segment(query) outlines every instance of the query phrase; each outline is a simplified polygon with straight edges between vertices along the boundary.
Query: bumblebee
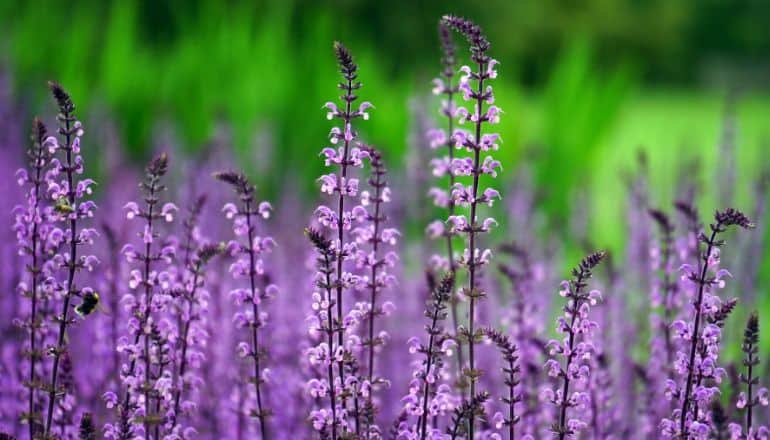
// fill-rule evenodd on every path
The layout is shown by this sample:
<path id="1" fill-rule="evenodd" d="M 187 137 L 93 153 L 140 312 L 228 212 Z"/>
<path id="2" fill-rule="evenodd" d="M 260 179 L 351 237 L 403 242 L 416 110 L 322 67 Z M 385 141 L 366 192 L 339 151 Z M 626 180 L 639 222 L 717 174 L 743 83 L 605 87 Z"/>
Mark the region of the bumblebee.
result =
<path id="1" fill-rule="evenodd" d="M 75 211 L 71 204 L 66 196 L 62 196 L 57 200 L 54 208 L 58 213 L 66 215 L 74 212 Z"/>
<path id="2" fill-rule="evenodd" d="M 76 313 L 82 317 L 86 317 L 95 311 L 99 305 L 100 299 L 99 294 L 95 292 L 89 292 L 83 295 L 81 303 L 75 307 Z"/>

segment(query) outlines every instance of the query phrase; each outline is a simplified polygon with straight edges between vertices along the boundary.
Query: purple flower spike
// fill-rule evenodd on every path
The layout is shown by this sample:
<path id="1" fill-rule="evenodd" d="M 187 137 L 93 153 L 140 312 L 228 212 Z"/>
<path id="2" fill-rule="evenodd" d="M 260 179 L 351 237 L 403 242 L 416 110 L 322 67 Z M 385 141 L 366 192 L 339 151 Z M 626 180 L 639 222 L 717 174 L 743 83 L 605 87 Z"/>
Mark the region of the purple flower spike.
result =
<path id="1" fill-rule="evenodd" d="M 597 290 L 586 291 L 588 281 L 592 276 L 594 268 L 607 256 L 604 252 L 597 252 L 586 256 L 572 272 L 573 279 L 563 282 L 559 294 L 566 298 L 567 302 L 564 307 L 564 315 L 558 318 L 556 330 L 565 336 L 563 340 L 550 340 L 547 345 L 551 357 L 544 366 L 549 376 L 558 379 L 560 385 L 554 389 L 546 389 L 541 397 L 558 407 L 558 418 L 552 428 L 552 432 L 561 440 L 568 437 L 575 438 L 586 425 L 586 421 L 580 418 L 589 400 L 588 393 L 584 392 L 589 382 L 591 373 L 588 360 L 592 357 L 594 349 L 591 339 L 598 325 L 590 316 L 591 308 L 602 298 Z M 571 407 L 576 410 L 568 420 L 568 411 Z M 562 364 L 557 358 L 563 358 Z M 578 389 L 571 390 L 571 386 Z"/>
<path id="2" fill-rule="evenodd" d="M 471 110 L 461 106 L 457 110 L 458 121 L 461 125 L 468 119 L 475 125 L 471 132 L 456 130 L 451 135 L 456 148 L 463 149 L 470 155 L 471 161 L 455 159 L 451 163 L 461 160 L 462 166 L 452 166 L 455 176 L 472 175 L 472 185 L 466 185 L 458 181 L 452 186 L 450 197 L 455 206 L 468 211 L 469 217 L 449 215 L 453 231 L 466 234 L 466 246 L 458 263 L 467 269 L 468 286 L 462 289 L 461 294 L 468 299 L 468 328 L 461 329 L 460 334 L 468 343 L 468 364 L 463 373 L 469 384 L 467 397 L 469 401 L 475 398 L 477 383 L 482 374 L 476 363 L 475 345 L 483 336 L 476 326 L 477 301 L 485 296 L 478 279 L 481 267 L 489 262 L 491 251 L 478 249 L 478 234 L 487 231 L 495 222 L 489 219 L 479 220 L 478 205 L 485 203 L 491 205 L 494 198 L 499 198 L 499 194 L 493 188 L 481 189 L 480 177 L 485 175 L 491 178 L 495 175 L 494 166 L 489 165 L 493 159 L 482 158 L 482 152 L 489 149 L 483 139 L 498 138 L 496 134 L 484 133 L 485 124 L 499 123 L 499 109 L 490 103 L 494 101 L 492 88 L 488 82 L 497 76 L 494 66 L 498 63 L 487 55 L 490 44 L 478 26 L 467 19 L 446 15 L 441 21 L 447 26 L 462 34 L 470 44 L 471 58 L 475 64 L 474 68 L 463 66 L 460 70 L 463 74 L 460 79 L 459 88 L 465 100 L 473 104 Z M 468 413 L 468 437 L 474 438 L 476 411 Z"/>
<path id="3" fill-rule="evenodd" d="M 667 396 L 681 403 L 681 407 L 674 410 L 671 418 L 662 420 L 660 426 L 662 434 L 668 438 L 694 436 L 700 438 L 711 434 L 712 422 L 706 410 L 720 390 L 713 384 L 718 384 L 726 374 L 725 370 L 718 367 L 719 344 L 724 321 L 735 306 L 734 300 L 722 302 L 716 292 L 725 286 L 723 278 L 726 274 L 725 270 L 719 268 L 720 250 L 724 243 L 718 236 L 726 231 L 729 226 L 735 225 L 745 228 L 753 228 L 753 223 L 740 211 L 731 208 L 715 213 L 714 222 L 710 224 L 711 233 L 709 237 L 702 233 L 698 234 L 698 241 L 705 245 L 705 251 L 700 254 L 698 269 L 686 265 L 682 267 L 682 279 L 685 287 L 693 292 L 694 315 L 691 322 L 680 320 L 673 323 L 671 327 L 686 347 L 678 351 L 674 367 L 675 371 L 683 377 L 682 384 L 670 379 L 667 383 Z M 693 210 L 679 209 L 684 212 Z"/>
<path id="4" fill-rule="evenodd" d="M 443 148 L 442 155 L 432 160 L 433 175 L 442 179 L 446 176 L 447 184 L 445 188 L 434 187 L 429 190 L 429 194 L 438 208 L 446 208 L 449 219 L 455 218 L 455 203 L 450 194 L 456 183 L 456 175 L 467 175 L 468 173 L 459 173 L 460 164 L 464 164 L 467 168 L 472 169 L 472 160 L 465 158 L 456 165 L 454 140 L 451 135 L 454 131 L 457 108 L 455 99 L 458 89 L 453 81 L 456 69 L 455 46 L 449 25 L 442 20 L 438 24 L 442 53 L 442 70 L 439 78 L 435 79 L 433 93 L 442 96 L 440 112 L 446 120 L 446 129 L 432 128 L 427 134 L 432 149 Z M 457 266 L 453 241 L 456 228 L 446 227 L 443 221 L 437 220 L 428 225 L 427 232 L 431 238 L 440 238 L 445 240 L 446 252 L 441 254 L 437 253 L 431 256 L 431 264 L 435 272 L 448 272 L 454 279 Z M 453 293 L 450 298 L 449 305 L 451 313 L 453 335 L 458 335 L 459 318 L 457 307 L 458 297 Z M 465 362 L 461 339 L 457 338 L 458 342 L 456 375 L 460 384 L 463 379 L 462 372 Z"/>
<path id="5" fill-rule="evenodd" d="M 360 244 L 370 241 L 368 237 L 371 233 L 375 240 L 384 241 L 388 233 L 386 229 L 379 231 L 381 219 L 372 224 L 378 231 L 367 228 L 354 228 L 354 224 L 373 219 L 363 206 L 351 206 L 359 196 L 359 179 L 352 175 L 354 168 L 363 168 L 363 159 L 370 157 L 370 150 L 361 144 L 354 122 L 358 119 L 368 120 L 371 103 L 365 102 L 354 108 L 354 104 L 358 97 L 355 92 L 362 86 L 358 79 L 358 67 L 348 49 L 339 42 L 335 42 L 334 49 L 342 78 L 337 87 L 343 91 L 341 106 L 331 103 L 325 105 L 328 119 L 337 121 L 339 125 L 332 128 L 330 134 L 331 146 L 323 149 L 321 153 L 327 166 L 337 168 L 335 172 L 320 176 L 321 192 L 334 197 L 334 208 L 322 205 L 316 209 L 315 216 L 318 223 L 334 233 L 335 238 L 331 243 L 334 254 L 334 271 L 321 277 L 332 276 L 335 298 L 325 298 L 323 308 L 333 301 L 335 310 L 333 321 L 321 322 L 330 317 L 319 316 L 317 308 L 309 319 L 313 320 L 311 332 L 318 333 L 321 325 L 335 332 L 337 338 L 329 341 L 318 340 L 318 345 L 310 350 L 310 357 L 317 366 L 332 358 L 337 367 L 336 377 L 330 373 L 327 378 L 314 379 L 313 385 L 321 383 L 324 389 L 336 389 L 333 407 L 314 411 L 311 417 L 315 429 L 328 435 L 331 428 L 331 439 L 337 440 L 338 434 L 348 434 L 348 399 L 352 397 L 352 426 L 356 436 L 361 436 L 361 412 L 371 412 L 360 407 L 360 398 L 369 394 L 372 383 L 357 376 L 359 367 L 357 355 L 361 348 L 360 339 L 356 333 L 356 327 L 364 321 L 369 305 L 358 304 L 348 311 L 343 303 L 344 293 L 351 292 L 362 284 L 362 277 L 349 271 L 349 265 L 357 264 L 361 266 Z M 384 187 L 375 190 L 382 202 L 389 196 Z M 362 203 L 377 202 L 369 199 L 369 193 L 361 193 Z M 357 241 L 350 237 L 351 232 L 358 236 Z M 376 176 L 378 165 L 373 161 Z M 314 295 L 323 296 L 318 291 Z M 311 390 L 319 390 L 314 385 Z M 366 416 L 368 422 L 372 416 Z"/>
<path id="6" fill-rule="evenodd" d="M 79 297 L 85 299 L 87 295 L 94 295 L 93 290 L 86 286 L 78 284 L 79 274 L 84 268 L 90 271 L 97 261 L 95 256 L 79 254 L 79 250 L 86 245 L 91 245 L 96 234 L 93 230 L 83 227 L 82 222 L 92 217 L 97 206 L 87 198 L 91 193 L 92 180 L 81 178 L 84 162 L 80 152 L 80 140 L 83 134 L 82 124 L 74 116 L 75 107 L 68 93 L 57 82 L 50 82 L 49 86 L 59 109 L 57 117 L 59 124 L 58 132 L 60 141 L 47 140 L 46 144 L 50 154 L 55 155 L 50 161 L 50 167 L 45 177 L 48 196 L 53 204 L 53 218 L 60 226 L 51 231 L 51 238 L 58 235 L 62 237 L 63 248 L 53 261 L 59 265 L 59 273 L 54 289 L 54 296 L 61 299 L 61 312 L 56 318 L 58 328 L 55 344 L 46 350 L 52 355 L 51 380 L 47 385 L 48 401 L 43 436 L 48 437 L 51 433 L 57 401 L 63 395 L 60 382 L 62 359 L 67 353 L 67 328 L 77 321 L 70 316 L 73 298 Z"/>
<path id="7" fill-rule="evenodd" d="M 237 327 L 247 329 L 249 333 L 249 341 L 239 343 L 238 348 L 240 357 L 252 359 L 253 363 L 253 373 L 247 380 L 254 385 L 256 408 L 250 411 L 251 416 L 258 420 L 261 438 L 268 438 L 268 419 L 272 412 L 264 406 L 263 387 L 267 370 L 262 364 L 269 354 L 260 339 L 261 330 L 267 323 L 268 315 L 264 310 L 264 303 L 276 294 L 278 289 L 275 285 L 270 283 L 265 271 L 265 258 L 273 250 L 275 243 L 271 237 L 257 235 L 258 223 L 269 216 L 271 209 L 269 202 L 258 202 L 255 198 L 255 188 L 243 174 L 232 172 L 221 172 L 214 175 L 217 179 L 230 185 L 238 196 L 239 206 L 226 205 L 223 210 L 228 218 L 232 219 L 236 240 L 228 247 L 232 256 L 236 257 L 236 262 L 231 265 L 230 272 L 234 279 L 244 278 L 249 280 L 247 288 L 237 288 L 230 293 L 236 305 L 244 307 L 244 311 L 238 311 L 234 317 Z"/>
<path id="8" fill-rule="evenodd" d="M 172 370 L 168 367 L 172 361 L 170 343 L 176 338 L 175 330 L 163 316 L 172 300 L 170 281 L 172 277 L 168 267 L 175 253 L 174 243 L 169 240 L 161 240 L 161 222 L 171 222 L 168 216 L 169 204 L 161 208 L 159 196 L 167 190 L 162 181 L 168 170 L 168 158 L 166 154 L 160 154 L 148 163 L 144 179 L 139 186 L 143 196 L 144 206 L 131 202 L 125 205 L 127 219 L 142 221 L 141 229 L 136 233 L 141 244 L 136 248 L 130 243 L 123 246 L 123 253 L 127 261 L 136 265 L 130 272 L 129 288 L 132 292 L 123 298 L 122 302 L 130 317 L 127 324 L 127 335 L 120 338 L 117 350 L 126 356 L 126 361 L 121 368 L 121 379 L 125 393 L 121 401 L 117 402 L 117 394 L 111 392 L 104 395 L 108 407 L 116 407 L 119 422 L 105 426 L 106 438 L 122 439 L 140 435 L 147 439 L 154 435 L 157 439 L 165 422 L 164 415 L 172 406 L 172 395 L 170 391 Z"/>
<path id="9" fill-rule="evenodd" d="M 39 361 L 44 359 L 44 351 L 39 344 L 43 342 L 40 334 L 47 321 L 42 316 L 39 305 L 43 301 L 49 301 L 52 296 L 52 282 L 54 274 L 51 265 L 46 263 L 50 258 L 50 254 L 59 247 L 57 240 L 50 240 L 49 236 L 53 228 L 54 214 L 44 192 L 48 184 L 46 170 L 51 159 L 47 145 L 56 142 L 55 138 L 48 136 L 46 126 L 35 117 L 31 136 L 32 146 L 27 152 L 29 162 L 28 167 L 20 169 L 17 173 L 18 182 L 25 190 L 25 202 L 14 209 L 15 222 L 13 228 L 16 234 L 19 253 L 28 260 L 27 267 L 28 276 L 19 283 L 19 289 L 30 301 L 30 315 L 23 320 L 22 324 L 29 336 L 29 342 L 26 352 L 29 359 L 29 376 L 25 385 L 28 389 L 28 409 L 20 418 L 29 425 L 30 439 L 39 434 L 42 429 L 41 403 L 37 391 L 43 389 L 39 369 Z"/>

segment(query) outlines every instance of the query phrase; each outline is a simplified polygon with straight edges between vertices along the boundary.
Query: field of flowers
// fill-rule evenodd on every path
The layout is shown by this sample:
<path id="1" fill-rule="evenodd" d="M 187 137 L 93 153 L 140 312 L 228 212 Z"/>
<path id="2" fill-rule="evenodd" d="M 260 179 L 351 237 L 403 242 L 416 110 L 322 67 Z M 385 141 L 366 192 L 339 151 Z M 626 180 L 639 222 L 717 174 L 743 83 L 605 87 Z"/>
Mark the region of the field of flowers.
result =
<path id="1" fill-rule="evenodd" d="M 219 138 L 195 155 L 161 145 L 140 173 L 130 167 L 103 127 L 86 127 L 66 83 L 49 82 L 49 110 L 26 127 L 0 103 L 1 210 L 11 214 L 0 237 L 0 439 L 333 439 L 770 439 L 770 379 L 761 284 L 767 225 L 768 167 L 754 181 L 729 166 L 715 166 L 714 183 L 702 185 L 693 162 L 668 177 L 668 200 L 652 197 L 650 163 L 643 152 L 623 178 L 626 206 L 603 206 L 625 219 L 623 245 L 597 249 L 587 227 L 592 210 L 579 189 L 558 195 L 544 193 L 535 158 L 510 164 L 499 128 L 515 117 L 496 98 L 496 81 L 506 73 L 483 29 L 471 20 L 447 14 L 438 21 L 439 46 L 432 92 L 436 99 L 420 101 L 407 169 L 365 138 L 366 125 L 378 118 L 378 108 L 360 77 L 367 67 L 343 42 L 328 42 L 327 56 L 335 61 L 339 77 L 325 85 L 329 95 L 318 114 L 302 117 L 326 122 L 327 135 L 319 134 L 317 156 L 298 159 L 323 165 L 312 207 L 305 206 L 298 187 L 267 192 L 254 183 L 261 178 Z M 733 101 L 728 97 L 718 160 L 732 164 L 736 140 Z M 714 212 L 698 212 L 699 198 L 747 202 L 745 207 L 722 206 Z M 256 153 L 258 167 L 276 176 L 293 166 Z M 566 174 L 581 164 L 560 161 L 545 171 Z M 735 197 L 738 187 L 752 187 L 749 197 Z M 92 132 L 101 132 L 99 143 L 85 141 Z M 568 232 L 574 245 L 549 228 Z M 570 139 L 550 139 L 568 150 Z"/>

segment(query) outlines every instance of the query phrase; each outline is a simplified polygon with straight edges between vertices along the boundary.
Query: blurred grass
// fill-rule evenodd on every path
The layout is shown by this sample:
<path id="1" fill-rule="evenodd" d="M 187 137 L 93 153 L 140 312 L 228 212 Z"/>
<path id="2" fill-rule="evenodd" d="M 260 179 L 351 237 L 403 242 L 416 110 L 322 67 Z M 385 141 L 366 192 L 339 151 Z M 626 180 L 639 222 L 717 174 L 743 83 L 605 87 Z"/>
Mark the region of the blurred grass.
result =
<path id="1" fill-rule="evenodd" d="M 365 138 L 383 150 L 396 171 L 405 162 L 410 116 L 406 110 L 411 97 L 426 95 L 439 58 L 438 49 L 414 59 L 415 48 L 403 47 L 404 58 L 384 59 L 393 48 L 378 45 L 408 31 L 417 48 L 436 48 L 434 7 L 473 13 L 474 5 L 466 1 L 409 10 L 415 13 L 408 23 L 397 21 L 404 11 L 393 11 L 393 29 L 374 28 L 378 23 L 349 3 L 201 1 L 148 3 L 142 0 L 61 2 L 36 0 L 25 2 L 0 2 L 0 23 L 5 25 L 3 40 L 20 99 L 29 100 L 32 112 L 49 105 L 43 81 L 54 77 L 67 87 L 81 109 L 105 108 L 116 120 L 125 148 L 135 161 L 148 156 L 152 134 L 161 121 L 172 122 L 186 151 L 195 151 L 208 142 L 218 122 L 225 121 L 233 131 L 234 150 L 267 191 L 275 192 L 293 178 L 293 187 L 309 191 L 321 169 L 321 160 L 314 160 L 329 130 L 320 105 L 335 98 L 337 75 L 330 43 L 337 38 L 349 45 L 361 67 L 362 98 L 377 105 L 373 118 L 362 127 Z M 562 28 L 574 31 L 558 48 L 543 47 L 543 53 L 553 49 L 558 54 L 538 87 L 522 87 L 520 80 L 532 69 L 511 54 L 527 50 L 517 34 L 532 36 L 538 32 L 531 28 L 511 29 L 492 13 L 479 13 L 479 21 L 494 35 L 512 37 L 493 40 L 493 52 L 500 49 L 501 78 L 496 85 L 497 102 L 504 110 L 502 159 L 505 179 L 520 159 L 534 162 L 536 182 L 547 196 L 543 207 L 557 226 L 565 221 L 578 188 L 591 187 L 591 232 L 600 244 L 618 248 L 625 237 L 623 209 L 625 194 L 620 172 L 633 169 L 636 151 L 643 148 L 649 157 L 655 203 L 665 205 L 671 199 L 681 161 L 697 156 L 707 171 L 715 168 L 724 92 L 699 88 L 647 88 L 641 81 L 646 72 L 636 61 L 613 63 L 600 56 L 589 32 L 590 15 L 578 14 L 571 23 L 568 6 L 555 13 Z M 749 201 L 748 184 L 757 175 L 762 156 L 759 140 L 770 137 L 765 121 L 770 113 L 770 95 L 752 94 L 742 97 L 738 109 L 739 177 L 738 200 L 745 208 Z M 638 16 L 621 1 L 591 3 L 587 11 L 599 11 L 602 22 L 622 17 L 614 26 L 597 25 L 597 29 L 612 36 L 621 34 L 630 17 L 666 17 L 665 26 L 682 25 L 686 7 L 661 4 L 662 11 L 649 10 Z M 549 12 L 530 2 L 528 7 L 514 6 L 526 16 Z M 706 213 L 718 205 L 711 195 L 701 201 Z M 701 176 L 708 195 L 715 192 L 710 176 Z M 359 15 L 344 16 L 334 6 Z M 662 29 L 653 42 L 671 33 Z M 255 145 L 255 138 L 271 140 Z"/>

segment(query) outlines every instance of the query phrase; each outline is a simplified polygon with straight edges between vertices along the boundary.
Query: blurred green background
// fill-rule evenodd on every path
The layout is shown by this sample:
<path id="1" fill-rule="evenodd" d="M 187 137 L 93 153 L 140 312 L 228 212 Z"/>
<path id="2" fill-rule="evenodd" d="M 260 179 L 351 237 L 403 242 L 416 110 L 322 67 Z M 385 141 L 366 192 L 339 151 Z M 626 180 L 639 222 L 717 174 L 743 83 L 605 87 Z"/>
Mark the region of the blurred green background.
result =
<path id="1" fill-rule="evenodd" d="M 383 149 L 394 170 L 402 169 L 411 148 L 408 133 L 415 124 L 408 103 L 428 96 L 431 78 L 438 72 L 437 19 L 446 11 L 471 17 L 484 28 L 493 44 L 492 53 L 502 64 L 496 90 L 498 103 L 506 111 L 501 129 L 505 143 L 500 153 L 509 172 L 524 159 L 532 162 L 537 183 L 548 196 L 543 206 L 554 223 L 564 221 L 577 188 L 584 188 L 590 196 L 589 228 L 598 243 L 614 246 L 622 242 L 625 190 L 621 176 L 634 168 L 638 150 L 647 152 L 654 203 L 669 206 L 682 164 L 696 159 L 702 164 L 703 210 L 719 205 L 714 179 L 727 91 L 737 89 L 737 204 L 748 208 L 752 202 L 750 189 L 764 161 L 762 144 L 770 138 L 770 94 L 767 81 L 770 70 L 770 2 L 755 0 L 731 1 L 638 0 L 334 1 L 172 1 L 133 0 L 113 1 L 0 1 L 2 64 L 11 73 L 16 97 L 33 113 L 49 106 L 43 81 L 55 77 L 70 91 L 81 109 L 103 111 L 116 122 L 124 148 L 136 162 L 148 157 L 153 134 L 161 122 L 172 124 L 185 149 L 193 152 L 208 142 L 220 122 L 232 128 L 234 150 L 242 158 L 251 160 L 262 186 L 273 192 L 291 178 L 310 195 L 322 161 L 312 159 L 323 145 L 328 128 L 320 105 L 335 97 L 336 72 L 331 47 L 333 39 L 345 42 L 357 57 L 364 86 L 360 95 L 377 106 L 371 120 L 363 128 L 366 139 Z M 269 143 L 269 155 L 259 153 Z"/>

